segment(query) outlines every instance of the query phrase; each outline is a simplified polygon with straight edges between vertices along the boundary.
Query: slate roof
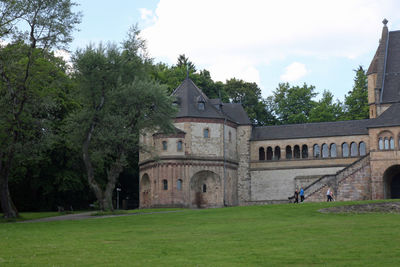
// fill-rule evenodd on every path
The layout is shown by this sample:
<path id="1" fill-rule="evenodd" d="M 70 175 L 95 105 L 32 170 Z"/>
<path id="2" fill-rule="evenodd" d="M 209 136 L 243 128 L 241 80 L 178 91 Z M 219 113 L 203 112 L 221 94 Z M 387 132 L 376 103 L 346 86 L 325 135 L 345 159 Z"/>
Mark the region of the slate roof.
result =
<path id="1" fill-rule="evenodd" d="M 240 103 L 224 103 L 222 106 L 222 111 L 231 118 L 232 121 L 240 125 L 251 125 L 251 122 L 246 112 L 243 107 Z"/>
<path id="2" fill-rule="evenodd" d="M 364 120 L 354 120 L 348 121 L 328 122 L 296 124 L 270 126 L 254 127 L 252 132 L 251 141 L 264 140 L 289 139 L 323 137 L 341 136 L 358 135 L 367 135 L 368 131 L 367 127 L 370 121 L 368 118 Z"/>
<path id="3" fill-rule="evenodd" d="M 240 125 L 243 124 L 252 124 L 241 104 L 223 103 L 218 99 L 210 99 L 204 94 L 200 88 L 198 88 L 190 78 L 186 78 L 175 90 L 175 91 L 171 94 L 177 98 L 176 102 L 179 104 L 179 110 L 176 118 L 188 117 L 201 118 L 207 118 L 226 119 Z M 204 103 L 204 110 L 200 110 L 198 106 L 199 101 Z"/>
<path id="4" fill-rule="evenodd" d="M 389 31 L 388 45 L 385 76 L 384 84 L 381 99 L 381 103 L 391 103 L 400 101 L 400 31 Z"/>
<path id="5" fill-rule="evenodd" d="M 394 104 L 393 104 L 384 112 L 378 117 L 374 119 L 371 119 L 368 125 L 368 128 L 386 127 L 395 126 L 399 126 L 400 124 L 400 103 L 396 103 Z"/>

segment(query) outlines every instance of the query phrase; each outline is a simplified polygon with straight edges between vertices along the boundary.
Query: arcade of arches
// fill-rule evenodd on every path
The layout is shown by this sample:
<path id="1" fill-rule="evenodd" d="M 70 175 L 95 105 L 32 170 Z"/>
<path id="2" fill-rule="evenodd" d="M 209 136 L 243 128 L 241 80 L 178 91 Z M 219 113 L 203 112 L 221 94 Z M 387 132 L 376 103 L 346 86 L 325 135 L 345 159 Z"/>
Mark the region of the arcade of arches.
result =
<path id="1" fill-rule="evenodd" d="M 351 142 L 350 145 L 346 142 L 341 144 L 341 153 L 339 156 L 337 145 L 334 143 L 329 144 L 324 143 L 320 146 L 319 144 L 314 144 L 312 148 L 312 158 L 327 158 L 346 157 L 350 157 L 365 156 L 367 152 L 365 142 L 362 141 L 358 143 L 356 142 Z M 293 147 L 289 145 L 285 147 L 285 160 L 298 159 L 305 159 L 309 158 L 309 149 L 307 145 L 303 144 L 304 145 L 294 145 Z M 268 160 L 281 160 L 281 146 L 268 146 L 267 148 L 261 147 L 259 149 L 259 155 L 258 159 L 261 161 Z"/>

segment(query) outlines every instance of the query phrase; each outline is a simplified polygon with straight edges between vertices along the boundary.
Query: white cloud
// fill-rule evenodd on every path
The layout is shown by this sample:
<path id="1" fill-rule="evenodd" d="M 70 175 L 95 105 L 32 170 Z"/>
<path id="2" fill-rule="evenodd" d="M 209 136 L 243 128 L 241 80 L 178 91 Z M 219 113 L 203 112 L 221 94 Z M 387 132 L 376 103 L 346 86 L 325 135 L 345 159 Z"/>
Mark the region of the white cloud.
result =
<path id="1" fill-rule="evenodd" d="M 150 55 L 158 60 L 167 60 L 170 64 L 175 63 L 179 54 L 185 54 L 200 68 L 208 68 L 215 79 L 222 80 L 234 77 L 256 80 L 260 80 L 259 69 L 269 63 L 295 57 L 325 59 L 344 58 L 356 59 L 376 48 L 382 27 L 381 21 L 385 16 L 394 23 L 400 24 L 400 18 L 397 13 L 400 8 L 400 2 L 393 0 L 382 2 L 378 0 L 341 0 L 331 1 L 309 0 L 300 1 L 296 0 L 282 0 L 278 1 L 250 0 L 246 1 L 234 0 L 161 0 L 153 14 L 146 10 L 142 12 L 144 19 L 153 18 L 154 22 L 142 30 L 142 36 L 146 39 Z"/>
<path id="2" fill-rule="evenodd" d="M 141 15 L 141 19 L 145 21 L 146 22 L 155 22 L 155 18 L 152 10 L 151 10 L 144 8 L 139 8 L 139 11 Z"/>
<path id="3" fill-rule="evenodd" d="M 68 51 L 60 49 L 59 50 L 55 50 L 54 53 L 55 56 L 61 58 L 66 62 L 67 62 L 67 63 L 71 61 L 71 55 Z"/>
<path id="4" fill-rule="evenodd" d="M 285 82 L 291 82 L 296 81 L 305 76 L 308 72 L 305 65 L 301 63 L 297 62 L 294 62 L 285 68 L 285 73 L 280 76 L 280 79 Z"/>

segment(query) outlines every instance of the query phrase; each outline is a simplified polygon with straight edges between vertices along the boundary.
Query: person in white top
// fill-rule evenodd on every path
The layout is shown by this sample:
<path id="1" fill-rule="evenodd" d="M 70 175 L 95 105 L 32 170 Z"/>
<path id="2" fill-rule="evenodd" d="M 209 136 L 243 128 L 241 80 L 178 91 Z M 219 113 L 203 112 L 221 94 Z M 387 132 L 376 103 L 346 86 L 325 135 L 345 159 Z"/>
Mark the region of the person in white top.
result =
<path id="1" fill-rule="evenodd" d="M 332 200 L 332 196 L 330 187 L 328 187 L 328 189 L 326 193 L 327 198 L 327 202 L 333 201 Z"/>

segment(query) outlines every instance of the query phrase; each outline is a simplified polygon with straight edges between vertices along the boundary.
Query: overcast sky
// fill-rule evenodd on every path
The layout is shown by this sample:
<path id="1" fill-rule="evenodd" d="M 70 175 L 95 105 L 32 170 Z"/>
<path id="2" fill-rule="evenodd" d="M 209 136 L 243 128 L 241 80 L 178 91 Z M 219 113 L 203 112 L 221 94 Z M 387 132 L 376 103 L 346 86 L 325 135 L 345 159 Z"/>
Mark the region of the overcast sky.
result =
<path id="1" fill-rule="evenodd" d="M 185 54 L 200 69 L 209 69 L 213 79 L 223 81 L 234 77 L 259 84 L 265 98 L 270 95 L 280 82 L 288 82 L 294 85 L 310 84 L 315 85 L 318 92 L 328 89 L 338 98 L 342 100 L 345 94 L 352 88 L 355 69 L 360 65 L 367 69 L 377 47 L 383 25 L 382 19 L 387 17 L 389 30 L 400 30 L 400 1 L 354 0 L 337 0 L 333 1 L 313 0 L 246 1 L 224 0 L 146 0 L 139 1 L 108 0 L 80 0 L 77 9 L 82 11 L 84 16 L 71 48 L 83 48 L 90 42 L 111 41 L 119 43 L 124 39 L 130 26 L 137 23 L 142 32 L 142 37 L 147 40 L 148 52 L 155 60 L 174 65 L 179 54 Z"/>

